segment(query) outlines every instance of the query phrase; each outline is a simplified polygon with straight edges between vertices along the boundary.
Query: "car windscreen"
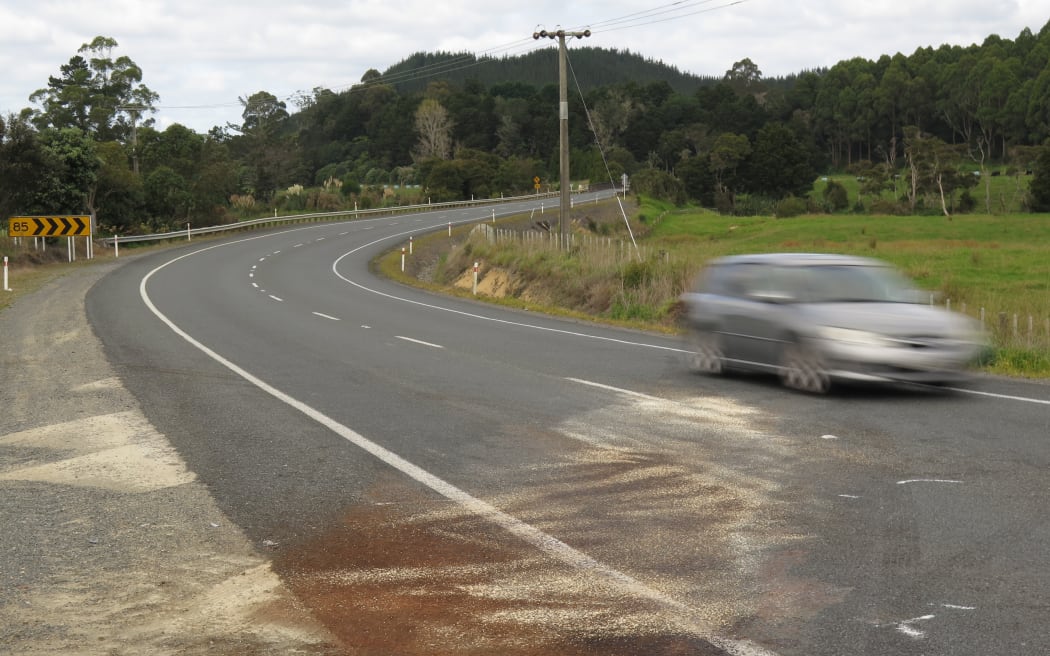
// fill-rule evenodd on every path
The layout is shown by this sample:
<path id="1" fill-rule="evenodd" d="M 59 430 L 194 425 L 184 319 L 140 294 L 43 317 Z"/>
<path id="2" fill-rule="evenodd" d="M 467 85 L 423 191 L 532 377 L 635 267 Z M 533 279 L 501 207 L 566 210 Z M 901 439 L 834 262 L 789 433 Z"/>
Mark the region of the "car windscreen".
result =
<path id="1" fill-rule="evenodd" d="M 836 302 L 915 302 L 916 298 L 914 288 L 905 277 L 890 267 L 862 265 L 823 265 L 821 266 L 803 267 L 797 272 L 802 293 L 800 300 L 819 303 Z"/>

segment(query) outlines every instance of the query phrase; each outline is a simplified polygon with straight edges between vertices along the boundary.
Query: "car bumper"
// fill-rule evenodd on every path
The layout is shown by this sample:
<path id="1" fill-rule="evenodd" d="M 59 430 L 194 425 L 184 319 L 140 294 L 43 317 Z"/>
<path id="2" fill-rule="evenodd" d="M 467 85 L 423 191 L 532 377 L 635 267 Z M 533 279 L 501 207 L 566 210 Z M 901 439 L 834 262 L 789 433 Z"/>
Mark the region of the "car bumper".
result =
<path id="1" fill-rule="evenodd" d="M 918 347 L 900 347 L 896 348 L 876 347 L 836 342 L 825 341 L 819 350 L 823 353 L 827 370 L 832 377 L 841 380 L 882 382 L 944 383 L 967 379 L 969 366 L 975 361 L 981 350 L 980 345 L 961 342 L 943 343 Z"/>

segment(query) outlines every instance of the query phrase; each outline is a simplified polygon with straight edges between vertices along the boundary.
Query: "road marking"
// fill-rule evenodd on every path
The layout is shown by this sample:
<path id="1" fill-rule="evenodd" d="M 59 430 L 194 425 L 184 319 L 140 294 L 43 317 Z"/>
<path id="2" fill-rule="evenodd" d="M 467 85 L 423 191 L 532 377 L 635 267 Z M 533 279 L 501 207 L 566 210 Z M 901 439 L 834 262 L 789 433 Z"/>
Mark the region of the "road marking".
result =
<path id="1" fill-rule="evenodd" d="M 593 387 L 626 395 L 645 400 L 664 402 L 669 400 L 658 397 L 630 390 L 607 385 L 591 381 L 571 377 L 567 377 L 566 380 L 584 385 Z"/>
<path id="2" fill-rule="evenodd" d="M 439 349 L 443 349 L 444 347 L 440 345 L 427 342 L 403 336 L 394 335 L 396 338 L 402 340 L 430 347 Z"/>
<path id="3" fill-rule="evenodd" d="M 942 479 L 910 479 L 906 480 L 897 481 L 896 485 L 902 485 L 916 483 L 936 483 L 959 484 L 964 482 L 960 480 Z"/>
<path id="4" fill-rule="evenodd" d="M 338 264 L 346 257 L 377 243 L 410 234 L 408 231 L 376 240 L 358 247 L 342 255 L 333 262 L 332 269 L 334 275 L 348 283 L 362 290 L 390 299 L 418 306 L 471 318 L 500 324 L 532 329 L 547 332 L 619 344 L 679 353 L 691 353 L 690 350 L 591 334 L 486 316 L 414 300 L 375 290 L 342 275 L 338 270 Z"/>
<path id="5" fill-rule="evenodd" d="M 829 434 L 821 435 L 821 439 L 826 440 L 836 440 L 841 439 L 837 436 Z"/>
<path id="6" fill-rule="evenodd" d="M 259 288 L 259 287 L 258 283 L 254 282 L 251 283 L 254 288 Z"/>
<path id="7" fill-rule="evenodd" d="M 458 488 L 387 449 L 255 376 L 197 340 L 182 329 L 156 307 L 147 291 L 148 282 L 155 274 L 174 263 L 191 256 L 238 242 L 224 242 L 176 257 L 148 272 L 142 279 L 139 286 L 140 297 L 149 310 L 175 333 L 191 345 L 241 378 L 337 434 L 374 457 L 482 519 L 490 522 L 551 557 L 582 572 L 587 572 L 618 586 L 631 594 L 655 602 L 674 615 L 676 621 L 691 628 L 705 625 L 707 621 L 685 604 L 597 560 L 533 526 Z M 753 642 L 713 636 L 704 636 L 709 642 L 735 656 L 777 656 Z M 252 237 L 241 242 L 262 237 Z"/>
<path id="8" fill-rule="evenodd" d="M 955 392 L 984 396 L 1000 399 L 1017 401 L 1037 404 L 1050 405 L 1050 400 L 1036 399 L 1032 398 L 1009 395 L 958 388 L 942 388 Z"/>
<path id="9" fill-rule="evenodd" d="M 839 494 L 838 497 L 850 499 L 859 499 L 862 498 L 856 495 L 843 494 Z"/>
<path id="10" fill-rule="evenodd" d="M 951 604 L 946 604 L 941 604 L 942 607 L 950 609 L 961 610 L 972 611 L 976 610 L 976 607 Z"/>
<path id="11" fill-rule="evenodd" d="M 274 300 L 279 302 L 283 302 L 283 299 L 271 294 L 270 293 L 269 297 Z"/>
<path id="12" fill-rule="evenodd" d="M 316 315 L 316 316 L 334 321 L 340 321 L 340 319 L 329 315 L 317 312 L 312 312 L 312 314 Z"/>
<path id="13" fill-rule="evenodd" d="M 918 617 L 903 621 L 897 624 L 896 627 L 899 632 L 910 637 L 918 639 L 926 636 L 925 631 L 920 630 L 912 626 L 914 623 L 927 621 L 935 618 L 935 615 L 927 615 Z"/>

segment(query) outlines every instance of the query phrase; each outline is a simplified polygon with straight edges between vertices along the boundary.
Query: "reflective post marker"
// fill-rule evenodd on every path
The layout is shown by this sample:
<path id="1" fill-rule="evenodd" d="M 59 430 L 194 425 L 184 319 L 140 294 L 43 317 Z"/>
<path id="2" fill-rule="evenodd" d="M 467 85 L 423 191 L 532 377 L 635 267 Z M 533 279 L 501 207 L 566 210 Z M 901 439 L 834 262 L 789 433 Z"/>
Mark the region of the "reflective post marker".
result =
<path id="1" fill-rule="evenodd" d="M 405 251 L 406 251 L 405 247 L 401 247 L 401 272 L 405 272 Z"/>
<path id="2" fill-rule="evenodd" d="M 114 257 L 117 258 L 119 257 L 119 235 L 114 235 Z"/>
<path id="3" fill-rule="evenodd" d="M 473 295 L 477 296 L 478 275 L 479 267 L 479 263 L 475 261 L 473 268 Z"/>
<path id="4" fill-rule="evenodd" d="M 9 283 L 8 272 L 8 256 L 3 256 L 3 287 L 4 291 L 13 291 L 9 288 L 8 281 Z"/>

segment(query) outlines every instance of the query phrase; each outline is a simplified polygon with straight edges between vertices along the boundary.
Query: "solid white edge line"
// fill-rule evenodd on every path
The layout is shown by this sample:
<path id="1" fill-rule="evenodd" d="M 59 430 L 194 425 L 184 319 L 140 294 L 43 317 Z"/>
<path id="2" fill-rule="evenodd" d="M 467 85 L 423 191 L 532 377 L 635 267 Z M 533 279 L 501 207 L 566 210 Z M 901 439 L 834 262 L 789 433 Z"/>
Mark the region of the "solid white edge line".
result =
<path id="1" fill-rule="evenodd" d="M 1050 405 L 1050 400 L 1046 400 L 1030 398 L 973 390 L 961 388 L 945 387 L 944 389 L 956 392 L 983 396 L 1001 399 L 1032 403 L 1037 404 Z"/>
<path id="2" fill-rule="evenodd" d="M 393 300 L 475 319 L 547 332 L 645 348 L 681 353 L 690 353 L 683 349 L 623 339 L 608 337 L 563 329 L 555 328 L 491 317 L 414 300 L 379 291 L 352 280 L 339 273 L 338 264 L 349 255 L 380 242 L 410 234 L 410 232 L 405 232 L 375 240 L 345 253 L 333 262 L 332 268 L 333 274 L 345 282 L 365 291 Z"/>
<path id="3" fill-rule="evenodd" d="M 405 336 L 395 335 L 396 338 L 405 341 L 434 348 L 441 349 L 445 348 L 441 345 L 431 343 L 416 339 L 410 338 Z"/>
<path id="4" fill-rule="evenodd" d="M 535 527 L 492 506 L 419 467 L 315 409 L 274 387 L 220 355 L 185 332 L 155 306 L 147 291 L 147 283 L 153 275 L 175 262 L 215 248 L 265 237 L 264 235 L 208 247 L 176 257 L 148 272 L 139 285 L 140 298 L 151 312 L 177 335 L 206 355 L 246 381 L 337 434 L 361 449 L 479 517 L 505 530 L 540 551 L 575 569 L 591 573 L 637 596 L 658 604 L 675 615 L 678 622 L 692 629 L 705 623 L 688 606 L 616 569 L 609 567 Z M 754 643 L 698 633 L 705 640 L 735 656 L 778 656 Z"/>

